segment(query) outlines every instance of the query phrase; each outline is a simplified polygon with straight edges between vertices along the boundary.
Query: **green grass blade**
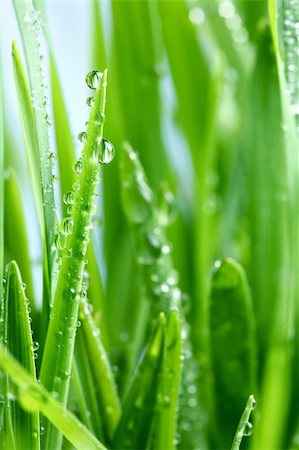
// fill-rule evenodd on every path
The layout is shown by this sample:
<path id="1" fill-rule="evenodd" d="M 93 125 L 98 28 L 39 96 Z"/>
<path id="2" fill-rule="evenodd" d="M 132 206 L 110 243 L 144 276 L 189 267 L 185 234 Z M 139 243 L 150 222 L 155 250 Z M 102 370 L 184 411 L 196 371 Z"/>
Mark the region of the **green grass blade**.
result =
<path id="1" fill-rule="evenodd" d="M 233 260 L 227 259 L 221 263 L 217 263 L 212 277 L 209 313 L 210 333 L 210 351 L 215 407 L 215 425 L 212 431 L 215 446 L 221 448 L 230 448 L 231 440 L 249 394 L 255 391 L 256 375 L 256 349 L 253 312 L 247 279 L 244 270 Z"/>
<path id="2" fill-rule="evenodd" d="M 53 423 L 75 447 L 79 450 L 89 449 L 90 450 L 107 450 L 83 425 L 80 421 L 48 393 L 46 389 L 41 384 L 37 383 L 34 379 L 11 355 L 6 352 L 5 348 L 1 344 L 0 349 L 0 366 L 3 371 L 7 372 L 17 387 L 17 396 L 22 407 L 33 414 L 39 411 Z"/>
<path id="3" fill-rule="evenodd" d="M 34 302 L 34 296 L 32 283 L 31 264 L 29 252 L 25 217 L 20 188 L 15 173 L 11 170 L 7 170 L 5 174 L 5 198 L 4 196 L 5 212 L 4 230 L 5 238 L 5 249 L 8 254 L 10 259 L 14 259 L 17 263 L 26 286 L 26 292 L 30 305 L 32 318 L 35 322 L 36 306 Z"/>
<path id="4" fill-rule="evenodd" d="M 152 448 L 156 450 L 172 450 L 176 448 L 175 442 L 176 440 L 177 422 L 179 393 L 181 370 L 182 345 L 181 334 L 180 319 L 177 311 L 171 311 L 168 318 L 166 328 L 165 346 L 164 351 L 163 362 L 160 376 L 158 392 L 158 403 L 153 432 L 154 436 L 153 444 Z"/>
<path id="5" fill-rule="evenodd" d="M 34 354 L 37 344 L 33 343 L 32 339 L 29 312 L 27 304 L 28 302 L 19 270 L 17 265 L 14 261 L 8 264 L 6 274 L 5 297 L 1 306 L 4 310 L 4 321 L 6 321 L 6 335 L 4 339 L 7 343 L 7 348 L 14 356 L 26 369 L 35 380 L 35 371 Z M 39 442 L 39 436 L 40 432 L 39 423 L 39 414 L 36 412 L 29 414 L 21 409 L 15 402 L 11 401 L 10 407 L 16 448 L 20 448 L 36 450 L 40 449 Z"/>
<path id="6" fill-rule="evenodd" d="M 99 153 L 102 149 L 103 117 L 105 109 L 107 76 L 107 70 L 102 76 L 95 94 L 95 104 L 91 111 L 89 123 L 87 130 L 87 137 L 82 154 L 82 171 L 78 175 L 73 194 L 74 200 L 71 215 L 63 220 L 60 229 L 59 239 L 66 239 L 65 247 L 61 252 L 61 264 L 50 320 L 41 369 L 40 378 L 45 387 L 51 392 L 57 392 L 58 399 L 65 405 L 67 399 L 74 344 L 78 317 L 79 300 L 81 295 L 83 274 L 86 263 L 86 253 L 94 210 L 93 205 L 99 178 Z M 45 448 L 54 449 L 61 439 L 50 426 L 45 434 Z"/>
<path id="7" fill-rule="evenodd" d="M 32 98 L 32 104 L 34 119 L 36 130 L 36 136 L 38 147 L 40 174 L 42 189 L 42 201 L 44 217 L 45 247 L 45 256 L 47 271 L 47 275 L 50 281 L 52 271 L 54 254 L 53 249 L 54 238 L 56 229 L 56 212 L 54 200 L 52 169 L 51 155 L 49 139 L 49 117 L 47 109 L 47 101 L 41 61 L 39 42 L 40 27 L 38 15 L 31 0 L 24 2 L 15 1 L 13 2 L 22 38 L 26 59 Z M 49 287 L 45 286 L 46 292 L 48 292 Z"/>
<path id="8" fill-rule="evenodd" d="M 38 151 L 38 146 L 36 134 L 36 130 L 29 88 L 23 66 L 16 43 L 13 42 L 12 49 L 12 54 L 14 73 L 15 83 L 18 101 L 19 111 L 27 159 L 29 167 L 33 190 L 36 204 L 37 212 L 41 233 L 43 233 L 44 227 L 40 183 L 40 175 Z"/>
<path id="9" fill-rule="evenodd" d="M 242 415 L 235 435 L 231 449 L 232 450 L 239 450 L 243 437 L 243 436 L 247 436 L 251 435 L 252 431 L 252 425 L 249 421 L 252 410 L 255 408 L 256 402 L 253 395 L 250 395 L 246 404 L 246 406 L 244 411 Z"/>
<path id="10" fill-rule="evenodd" d="M 161 368 L 163 353 L 165 329 L 165 315 L 161 312 L 153 337 L 147 347 L 133 379 L 124 401 L 122 415 L 112 445 L 112 449 L 133 449 L 146 448 L 148 438 L 154 415 L 155 406 L 157 401 L 158 381 L 158 375 Z"/>
<path id="11" fill-rule="evenodd" d="M 100 331 L 95 325 L 91 313 L 91 306 L 86 300 L 81 302 L 81 306 L 79 315 L 82 325 L 82 331 L 85 343 L 84 347 L 89 359 L 89 363 L 92 370 L 97 389 L 98 396 L 103 424 L 104 429 L 108 442 L 111 442 L 113 437 L 121 415 L 121 407 L 111 367 L 100 337 Z"/>

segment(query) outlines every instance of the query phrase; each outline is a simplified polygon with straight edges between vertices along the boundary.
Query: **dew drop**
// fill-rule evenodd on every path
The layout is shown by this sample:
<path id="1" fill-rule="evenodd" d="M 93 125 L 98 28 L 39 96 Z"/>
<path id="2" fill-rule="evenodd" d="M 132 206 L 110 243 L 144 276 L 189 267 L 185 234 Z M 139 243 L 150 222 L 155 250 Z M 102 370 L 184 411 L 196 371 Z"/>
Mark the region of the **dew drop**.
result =
<path id="1" fill-rule="evenodd" d="M 93 107 L 94 106 L 95 100 L 93 96 L 91 96 L 86 99 L 86 103 L 89 107 Z"/>
<path id="2" fill-rule="evenodd" d="M 72 191 L 69 191 L 65 193 L 63 197 L 63 202 L 67 205 L 72 205 L 74 202 L 74 196 Z"/>
<path id="3" fill-rule="evenodd" d="M 80 183 L 76 182 L 72 184 L 74 185 L 72 186 L 74 191 L 79 191 L 80 189 Z"/>
<path id="4" fill-rule="evenodd" d="M 243 433 L 244 436 L 251 436 L 253 431 L 253 427 L 251 423 L 252 422 L 246 422 L 246 423 Z"/>
<path id="5" fill-rule="evenodd" d="M 80 132 L 78 135 L 78 139 L 81 143 L 85 143 L 87 139 L 87 133 L 84 131 Z"/>
<path id="6" fill-rule="evenodd" d="M 78 174 L 80 174 L 81 173 L 83 168 L 83 164 L 81 158 L 75 162 L 74 167 L 74 171 Z"/>
<path id="7" fill-rule="evenodd" d="M 86 76 L 86 83 L 89 88 L 93 89 L 97 89 L 98 86 L 103 75 L 101 72 L 94 70 L 92 71 L 90 71 Z"/>
<path id="8" fill-rule="evenodd" d="M 105 139 L 99 138 L 97 141 L 95 150 L 99 163 L 105 165 L 105 164 L 109 164 L 113 159 L 115 155 L 115 150 L 111 142 Z"/>
<path id="9" fill-rule="evenodd" d="M 36 351 L 39 349 L 40 345 L 37 341 L 34 341 L 33 344 L 33 350 Z"/>
<path id="10" fill-rule="evenodd" d="M 72 233 L 73 229 L 74 223 L 72 219 L 73 218 L 68 217 L 64 219 L 63 220 L 61 224 L 61 230 L 63 234 L 68 235 Z"/>

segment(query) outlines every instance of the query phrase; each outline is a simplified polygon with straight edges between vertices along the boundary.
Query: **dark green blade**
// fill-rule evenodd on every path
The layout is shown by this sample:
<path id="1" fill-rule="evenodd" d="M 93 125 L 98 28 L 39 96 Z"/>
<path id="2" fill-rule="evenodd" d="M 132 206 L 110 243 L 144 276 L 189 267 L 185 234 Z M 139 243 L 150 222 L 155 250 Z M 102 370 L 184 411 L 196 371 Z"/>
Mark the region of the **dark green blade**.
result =
<path id="1" fill-rule="evenodd" d="M 232 437 L 236 429 L 245 404 L 249 394 L 255 392 L 256 374 L 257 369 L 255 332 L 252 306 L 247 279 L 244 270 L 233 260 L 228 259 L 221 262 L 216 262 L 215 268 L 212 279 L 209 310 L 210 338 L 210 355 L 213 380 L 214 414 L 214 424 L 212 428 L 212 440 L 216 448 L 230 448 Z"/>

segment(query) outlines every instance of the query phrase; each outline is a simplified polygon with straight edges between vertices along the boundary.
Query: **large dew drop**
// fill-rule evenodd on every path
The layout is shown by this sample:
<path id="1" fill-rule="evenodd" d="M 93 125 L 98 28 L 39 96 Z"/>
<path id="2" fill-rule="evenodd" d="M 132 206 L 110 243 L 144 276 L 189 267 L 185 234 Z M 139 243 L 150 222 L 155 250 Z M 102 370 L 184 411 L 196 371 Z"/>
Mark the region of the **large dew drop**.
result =
<path id="1" fill-rule="evenodd" d="M 89 88 L 93 89 L 97 89 L 98 86 L 103 75 L 101 72 L 94 70 L 93 70 L 86 75 L 86 83 Z"/>
<path id="2" fill-rule="evenodd" d="M 115 150 L 111 142 L 105 139 L 100 138 L 97 142 L 96 147 L 96 153 L 98 160 L 100 164 L 109 164 L 113 159 L 115 155 Z"/>

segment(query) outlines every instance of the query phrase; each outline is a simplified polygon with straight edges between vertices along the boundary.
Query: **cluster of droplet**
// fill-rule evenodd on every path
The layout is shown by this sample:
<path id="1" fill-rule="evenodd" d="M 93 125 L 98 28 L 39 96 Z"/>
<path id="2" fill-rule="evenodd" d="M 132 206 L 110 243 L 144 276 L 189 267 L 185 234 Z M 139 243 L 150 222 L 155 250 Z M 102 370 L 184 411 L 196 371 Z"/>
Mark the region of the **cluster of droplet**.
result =
<path id="1" fill-rule="evenodd" d="M 228 29 L 231 31 L 234 44 L 237 50 L 243 51 L 248 43 L 248 33 L 243 25 L 241 17 L 237 11 L 234 3 L 230 0 L 222 0 L 219 4 L 218 11 L 219 15 L 223 18 Z"/>
<path id="2" fill-rule="evenodd" d="M 287 82 L 287 86 L 289 95 L 292 113 L 298 118 L 299 114 L 299 74 L 298 76 L 299 67 L 298 63 L 299 57 L 299 5 L 297 0 L 286 0 L 283 4 L 284 21 L 283 22 L 283 31 L 282 35 L 285 63 L 285 70 Z"/>

